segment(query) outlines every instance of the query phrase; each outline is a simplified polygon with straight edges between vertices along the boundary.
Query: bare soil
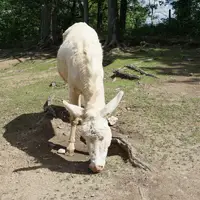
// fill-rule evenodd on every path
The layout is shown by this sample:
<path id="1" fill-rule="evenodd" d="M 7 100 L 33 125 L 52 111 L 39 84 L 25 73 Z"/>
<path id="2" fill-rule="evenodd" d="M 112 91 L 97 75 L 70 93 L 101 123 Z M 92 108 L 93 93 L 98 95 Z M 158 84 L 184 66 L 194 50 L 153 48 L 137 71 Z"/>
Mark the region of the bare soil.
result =
<path id="1" fill-rule="evenodd" d="M 70 157 L 57 154 L 56 150 L 61 147 L 65 147 L 67 143 L 69 131 L 69 123 L 64 122 L 60 119 L 55 119 L 45 118 L 43 121 L 44 113 L 40 112 L 9 115 L 3 118 L 2 133 L 0 137 L 0 200 L 50 200 L 61 199 L 66 200 L 68 199 L 123 200 L 200 200 L 200 142 L 187 143 L 185 140 L 181 140 L 182 132 L 189 134 L 191 129 L 200 126 L 200 120 L 195 121 L 190 127 L 187 123 L 183 125 L 177 124 L 173 125 L 171 121 L 164 127 L 163 133 L 158 134 L 155 129 L 149 127 L 148 120 L 138 118 L 141 113 L 146 111 L 134 107 L 126 108 L 131 105 L 126 99 L 120 107 L 117 113 L 119 121 L 112 129 L 114 134 L 120 133 L 130 140 L 133 146 L 138 149 L 137 156 L 149 163 L 153 171 L 145 171 L 139 168 L 135 168 L 127 161 L 125 153 L 118 147 L 113 145 L 110 147 L 105 170 L 101 173 L 97 174 L 91 174 L 88 169 L 88 156 L 86 146 L 79 140 L 80 134 L 80 130 L 77 131 L 77 137 L 76 152 L 74 157 Z M 179 105 L 181 98 L 200 98 L 200 83 L 198 78 L 181 76 L 173 76 L 173 78 L 162 80 L 157 85 L 151 84 L 142 84 L 139 89 L 147 92 L 158 99 L 168 99 L 167 104 Z M 26 79 L 22 76 L 15 76 L 17 83 Z M 11 61 L 5 63 L 0 65 L 4 68 L 10 67 Z M 197 119 L 200 118 L 200 107 L 195 110 Z M 4 113 L 0 114 L 3 117 Z"/>

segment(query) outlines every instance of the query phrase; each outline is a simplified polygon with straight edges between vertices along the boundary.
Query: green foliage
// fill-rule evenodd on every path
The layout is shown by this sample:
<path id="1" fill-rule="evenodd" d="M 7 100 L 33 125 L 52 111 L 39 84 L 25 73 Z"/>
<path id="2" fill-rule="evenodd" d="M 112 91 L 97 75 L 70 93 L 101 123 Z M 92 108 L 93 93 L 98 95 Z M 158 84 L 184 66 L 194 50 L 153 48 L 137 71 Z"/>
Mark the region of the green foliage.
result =
<path id="1" fill-rule="evenodd" d="M 6 45 L 7 47 L 12 46 L 16 46 L 20 43 L 22 45 L 28 45 L 38 39 L 39 27 L 38 25 L 40 21 L 40 7 L 38 1 L 34 1 L 28 0 L 29 1 L 21 0 L 16 0 L 18 1 L 10 0 L 2 0 L 0 3 L 0 31 L 1 29 L 0 36 L 0 42 L 1 46 Z"/>
<path id="2" fill-rule="evenodd" d="M 127 23 L 127 29 L 135 29 L 139 28 L 144 25 L 144 23 L 146 20 L 148 12 L 148 8 L 147 7 L 143 7 L 137 2 L 136 1 L 133 5 L 129 5 L 128 9 L 127 18 L 126 25 Z"/>
<path id="3" fill-rule="evenodd" d="M 89 22 L 90 26 L 94 28 L 95 30 L 97 26 L 97 11 L 98 7 L 97 9 L 98 0 L 89 0 Z M 103 12 L 102 21 L 101 30 L 99 30 L 99 34 L 101 38 L 102 35 L 106 35 L 107 27 L 108 13 L 107 8 L 108 10 L 107 4 L 107 0 L 101 0 L 102 2 L 102 14 Z"/>
<path id="4" fill-rule="evenodd" d="M 185 35 L 195 36 L 199 35 L 200 31 L 200 5 L 199 0 L 180 0 L 172 3 L 173 7 L 175 10 L 176 18 L 178 27 L 177 27 L 180 34 Z"/>
<path id="5" fill-rule="evenodd" d="M 55 40 L 54 44 L 60 44 L 62 37 L 62 32 L 66 30 L 71 25 L 76 22 L 83 21 L 83 0 L 33 0 L 35 1 L 27 0 L 0 0 L 0 48 L 21 47 L 26 48 L 33 44 L 36 44 L 42 40 L 41 25 L 45 23 L 49 24 L 53 23 L 49 28 L 45 26 L 48 30 L 46 32 L 52 34 L 53 40 Z M 170 20 L 166 19 L 158 24 L 144 25 L 147 17 L 154 19 L 153 13 L 158 6 L 165 3 L 162 1 L 155 0 L 154 4 L 150 4 L 145 7 L 141 5 L 139 0 L 127 0 L 126 26 L 125 34 L 128 39 L 134 36 L 172 36 L 182 36 L 193 37 L 199 36 L 200 32 L 200 5 L 199 0 L 180 0 L 176 1 L 168 0 L 167 3 L 172 2 L 176 17 Z M 101 8 L 102 20 L 100 20 L 100 28 L 98 28 L 98 33 L 101 39 L 106 39 L 107 35 L 108 17 L 108 0 L 101 0 Z M 97 30 L 98 12 L 98 0 L 88 0 L 89 6 L 89 25 Z M 42 21 L 42 5 L 46 5 L 50 14 Z M 121 0 L 118 0 L 118 15 L 120 18 L 120 6 Z M 51 20 L 47 18 L 52 17 Z"/>

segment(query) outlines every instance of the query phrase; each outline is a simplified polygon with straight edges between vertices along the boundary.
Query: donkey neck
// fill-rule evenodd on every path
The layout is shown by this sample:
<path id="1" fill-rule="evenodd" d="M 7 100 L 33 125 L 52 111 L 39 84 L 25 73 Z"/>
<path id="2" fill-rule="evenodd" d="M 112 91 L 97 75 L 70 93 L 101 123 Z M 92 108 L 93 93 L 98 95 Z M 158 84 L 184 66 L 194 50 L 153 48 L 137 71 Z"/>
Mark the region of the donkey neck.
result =
<path id="1" fill-rule="evenodd" d="M 95 86 L 90 94 L 89 92 L 87 96 L 85 96 L 85 112 L 86 116 L 95 116 L 100 115 L 100 111 L 105 107 L 105 101 L 104 88 L 103 81 L 102 81 L 98 83 L 99 84 Z"/>

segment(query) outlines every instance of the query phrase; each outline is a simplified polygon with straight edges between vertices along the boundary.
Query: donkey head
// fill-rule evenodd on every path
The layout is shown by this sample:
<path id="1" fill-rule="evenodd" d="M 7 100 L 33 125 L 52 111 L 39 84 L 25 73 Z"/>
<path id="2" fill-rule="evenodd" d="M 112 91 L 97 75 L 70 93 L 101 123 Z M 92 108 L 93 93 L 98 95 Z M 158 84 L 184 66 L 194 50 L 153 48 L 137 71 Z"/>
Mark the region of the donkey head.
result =
<path id="1" fill-rule="evenodd" d="M 104 108 L 95 115 L 97 116 L 89 117 L 91 116 L 84 117 L 84 109 L 78 106 L 71 104 L 70 104 L 63 100 L 63 102 L 66 108 L 69 112 L 69 113 L 75 117 L 82 118 L 82 137 L 85 139 L 90 157 L 90 163 L 89 168 L 94 172 L 98 172 L 102 171 L 105 165 L 108 149 L 111 143 L 112 135 L 111 130 L 108 124 L 107 118 L 106 118 L 108 114 L 110 114 L 116 109 L 120 102 L 125 92 L 121 91 L 107 104 L 106 104 Z"/>

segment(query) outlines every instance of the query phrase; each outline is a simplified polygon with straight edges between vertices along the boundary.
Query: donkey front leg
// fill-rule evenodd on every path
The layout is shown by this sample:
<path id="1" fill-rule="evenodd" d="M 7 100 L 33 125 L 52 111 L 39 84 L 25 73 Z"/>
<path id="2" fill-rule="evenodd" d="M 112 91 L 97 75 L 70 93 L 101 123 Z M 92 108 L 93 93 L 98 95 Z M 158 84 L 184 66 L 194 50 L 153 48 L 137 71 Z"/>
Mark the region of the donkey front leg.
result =
<path id="1" fill-rule="evenodd" d="M 77 124 L 78 126 L 78 118 L 74 118 L 73 115 L 71 118 L 70 116 L 71 128 L 70 133 L 69 140 L 67 148 L 67 153 L 69 156 L 73 156 L 74 155 L 75 145 L 76 129 Z"/>
<path id="2" fill-rule="evenodd" d="M 74 155 L 75 147 L 75 142 L 76 132 L 76 128 L 79 122 L 79 118 L 70 115 L 71 130 L 70 131 L 69 142 L 67 148 L 67 153 L 69 156 L 73 156 Z M 80 97 L 81 99 L 80 95 L 79 95 L 75 92 L 74 91 L 70 91 L 70 102 L 75 105 L 81 106 L 81 102 Z"/>

